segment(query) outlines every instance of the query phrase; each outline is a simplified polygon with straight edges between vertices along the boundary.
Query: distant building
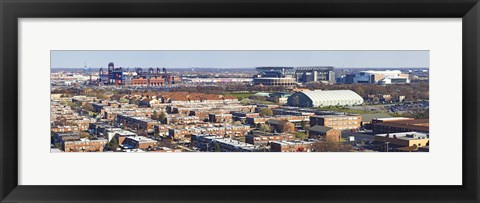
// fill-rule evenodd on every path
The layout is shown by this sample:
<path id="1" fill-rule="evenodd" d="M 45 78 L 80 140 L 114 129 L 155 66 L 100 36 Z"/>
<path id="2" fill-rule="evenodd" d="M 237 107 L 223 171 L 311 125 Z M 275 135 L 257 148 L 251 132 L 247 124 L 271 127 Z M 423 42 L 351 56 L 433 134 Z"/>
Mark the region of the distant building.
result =
<path id="1" fill-rule="evenodd" d="M 225 123 L 223 122 L 231 123 L 233 120 L 232 114 L 209 114 L 209 121 L 213 123 Z"/>
<path id="2" fill-rule="evenodd" d="M 412 132 L 429 133 L 429 119 L 424 119 L 402 118 L 384 118 L 382 119 L 374 119 L 372 120 L 372 124 L 373 132 L 376 134 L 390 133 L 407 132 Z"/>
<path id="3" fill-rule="evenodd" d="M 173 115 L 175 116 L 170 116 L 165 119 L 166 124 L 192 124 L 200 122 L 200 121 L 199 117 L 195 116 L 183 116 Z"/>
<path id="4" fill-rule="evenodd" d="M 97 139 L 93 139 L 93 140 L 85 138 L 82 138 L 78 140 L 65 141 L 63 144 L 63 150 L 66 152 L 102 152 L 105 148 L 108 142 L 108 140 L 103 138 Z"/>
<path id="5" fill-rule="evenodd" d="M 245 138 L 245 142 L 250 144 L 257 145 L 266 145 L 271 142 L 276 141 L 289 140 L 293 140 L 295 139 L 295 135 L 288 133 L 275 133 L 263 134 L 257 133 L 259 134 L 251 135 L 246 135 Z"/>
<path id="6" fill-rule="evenodd" d="M 224 137 L 219 136 L 204 134 L 191 135 L 191 143 L 195 145 L 200 151 L 208 151 L 212 152 L 218 150 L 222 152 L 249 152 L 262 151 L 261 148 L 254 145 L 227 138 L 222 138 Z"/>
<path id="7" fill-rule="evenodd" d="M 388 143 L 389 151 L 391 147 L 395 151 L 414 151 L 419 150 L 420 147 L 426 147 L 429 143 L 429 134 L 417 132 L 403 132 L 399 133 L 375 134 L 374 143 L 379 143 Z"/>
<path id="8" fill-rule="evenodd" d="M 296 84 L 295 77 L 295 71 L 294 67 L 257 67 L 256 69 L 258 73 L 258 74 L 254 75 L 253 80 L 253 84 L 256 85 L 260 85 L 287 86 L 292 86 Z"/>
<path id="9" fill-rule="evenodd" d="M 274 102 L 275 102 L 281 105 L 287 104 L 288 100 L 288 96 L 289 98 L 292 94 L 291 93 L 283 92 L 275 92 L 270 94 L 268 100 Z"/>
<path id="10" fill-rule="evenodd" d="M 242 111 L 232 111 L 231 113 L 234 121 L 241 121 L 242 123 L 246 123 L 247 118 L 252 118 L 259 117 L 259 113 L 246 112 Z"/>
<path id="11" fill-rule="evenodd" d="M 344 78 L 344 83 L 350 84 L 354 83 L 371 84 L 382 84 L 380 85 L 389 84 L 403 84 L 410 83 L 409 76 L 408 74 L 404 74 L 400 71 L 399 70 L 395 70 L 389 71 L 391 70 L 381 71 L 375 71 L 369 70 L 371 71 L 360 71 L 360 72 L 347 75 Z"/>
<path id="12" fill-rule="evenodd" d="M 296 78 L 297 82 L 305 83 L 314 82 L 316 82 L 335 83 L 335 76 L 334 67 L 328 66 L 313 66 L 309 67 L 297 67 L 295 71 Z"/>
<path id="13" fill-rule="evenodd" d="M 125 149 L 144 149 L 153 148 L 157 146 L 158 145 L 157 141 L 143 136 L 127 136 L 123 142 L 122 141 L 121 147 Z"/>
<path id="14" fill-rule="evenodd" d="M 51 139 L 52 144 L 62 144 L 67 141 L 71 141 L 78 140 L 80 139 L 79 132 L 55 132 L 54 134 L 53 132 L 52 141 Z"/>
<path id="15" fill-rule="evenodd" d="M 314 139 L 319 139 L 319 140 L 323 138 L 324 139 L 331 141 L 339 142 L 341 138 L 341 131 L 330 127 L 320 126 L 321 125 L 316 125 L 316 126 L 309 128 L 309 138 Z"/>
<path id="16" fill-rule="evenodd" d="M 300 141 L 296 140 L 294 141 L 279 141 L 271 142 L 271 146 L 270 147 L 272 152 L 310 152 L 312 149 L 313 142 L 307 141 Z"/>
<path id="17" fill-rule="evenodd" d="M 350 90 L 327 90 L 323 91 L 321 90 L 316 90 L 314 91 L 309 91 L 297 92 L 288 98 L 288 105 L 292 106 L 307 107 L 311 107 L 334 106 L 348 106 L 359 105 L 363 103 L 364 101 L 362 97 L 356 93 Z"/>
<path id="18" fill-rule="evenodd" d="M 345 130 L 358 129 L 360 126 L 362 117 L 359 115 L 352 115 L 340 114 L 338 115 L 319 115 L 311 116 L 310 119 L 310 125 L 313 126 L 318 125 L 332 128 L 340 130 Z"/>
<path id="19" fill-rule="evenodd" d="M 254 125 L 263 124 L 267 122 L 270 118 L 268 117 L 247 117 L 246 119 L 246 123 L 250 125 Z"/>
<path id="20" fill-rule="evenodd" d="M 371 114 L 362 114 L 362 122 L 361 126 L 365 127 L 367 129 L 372 129 L 372 125 L 371 124 L 373 119 L 391 118 L 392 116 L 390 114 L 386 113 L 375 113 Z"/>
<path id="21" fill-rule="evenodd" d="M 160 122 L 150 119 L 151 118 L 133 116 L 118 114 L 116 118 L 116 122 L 120 123 L 125 126 L 134 129 L 139 130 L 143 130 L 147 132 L 153 132 L 154 130 L 153 128 L 155 124 L 157 124 Z"/>
<path id="22" fill-rule="evenodd" d="M 281 132 L 283 133 L 285 129 L 283 129 L 283 126 L 286 125 L 290 125 L 294 126 L 295 125 L 287 120 L 271 119 L 270 118 L 267 122 L 275 132 Z"/>
<path id="23" fill-rule="evenodd" d="M 79 130 L 78 126 L 59 126 L 55 127 L 52 127 L 51 130 L 53 132 L 61 132 L 59 133 L 66 132 L 79 132 Z"/>

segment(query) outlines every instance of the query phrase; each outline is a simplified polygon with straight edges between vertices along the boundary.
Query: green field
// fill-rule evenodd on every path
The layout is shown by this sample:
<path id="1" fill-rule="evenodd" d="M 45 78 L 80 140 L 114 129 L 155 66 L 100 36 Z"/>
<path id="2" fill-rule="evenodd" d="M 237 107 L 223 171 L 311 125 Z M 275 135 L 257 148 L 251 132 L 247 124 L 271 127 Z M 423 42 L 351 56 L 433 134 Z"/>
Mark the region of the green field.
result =
<path id="1" fill-rule="evenodd" d="M 249 96 L 251 96 L 255 94 L 256 93 L 228 93 L 224 95 L 235 96 L 240 100 L 247 98 L 249 98 Z"/>
<path id="2" fill-rule="evenodd" d="M 366 109 L 368 110 L 353 109 L 341 107 L 331 106 L 333 107 L 318 107 L 317 109 L 325 111 L 332 111 L 348 113 L 353 114 L 367 114 L 374 113 L 378 113 L 381 111 L 373 111 Z"/>

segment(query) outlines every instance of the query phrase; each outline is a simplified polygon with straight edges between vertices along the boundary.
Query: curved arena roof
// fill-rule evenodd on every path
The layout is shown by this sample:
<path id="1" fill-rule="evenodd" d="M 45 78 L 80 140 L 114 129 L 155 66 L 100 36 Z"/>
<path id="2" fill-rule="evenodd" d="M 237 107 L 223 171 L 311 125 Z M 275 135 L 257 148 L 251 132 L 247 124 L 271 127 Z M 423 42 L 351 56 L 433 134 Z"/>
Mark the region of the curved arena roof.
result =
<path id="1" fill-rule="evenodd" d="M 363 99 L 361 96 L 354 92 L 350 90 L 326 90 L 324 91 L 320 90 L 317 90 L 313 91 L 309 91 L 301 92 L 311 100 L 314 107 L 321 106 L 338 106 L 336 105 L 344 106 L 359 105 L 363 103 Z"/>

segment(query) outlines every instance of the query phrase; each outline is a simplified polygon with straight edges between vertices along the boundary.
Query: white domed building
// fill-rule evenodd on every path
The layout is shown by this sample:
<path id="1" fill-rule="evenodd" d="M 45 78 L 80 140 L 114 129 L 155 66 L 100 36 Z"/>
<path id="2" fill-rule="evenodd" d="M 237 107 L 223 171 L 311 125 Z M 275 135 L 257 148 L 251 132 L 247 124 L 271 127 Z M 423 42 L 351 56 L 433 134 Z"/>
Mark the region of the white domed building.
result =
<path id="1" fill-rule="evenodd" d="M 289 106 L 308 107 L 315 107 L 336 106 L 348 106 L 361 105 L 364 101 L 362 97 L 356 93 L 350 90 L 324 90 L 326 91 L 318 90 L 308 91 L 298 92 L 291 95 L 288 99 L 287 103 Z"/>

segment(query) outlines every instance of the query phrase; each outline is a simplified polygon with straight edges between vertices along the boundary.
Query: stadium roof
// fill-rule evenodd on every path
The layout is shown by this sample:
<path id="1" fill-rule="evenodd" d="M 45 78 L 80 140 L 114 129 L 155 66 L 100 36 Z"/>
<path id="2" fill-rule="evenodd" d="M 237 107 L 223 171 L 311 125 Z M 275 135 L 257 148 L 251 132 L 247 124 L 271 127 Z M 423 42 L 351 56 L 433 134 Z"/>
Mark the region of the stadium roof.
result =
<path id="1" fill-rule="evenodd" d="M 340 105 L 344 106 L 345 105 L 358 105 L 363 103 L 363 99 L 361 96 L 354 92 L 350 90 L 328 90 L 324 91 L 320 90 L 317 90 L 313 91 L 307 91 L 301 92 L 311 99 L 313 106 L 333 106 Z"/>

